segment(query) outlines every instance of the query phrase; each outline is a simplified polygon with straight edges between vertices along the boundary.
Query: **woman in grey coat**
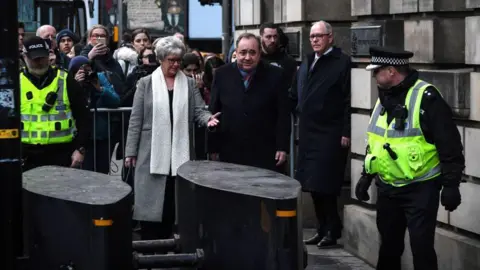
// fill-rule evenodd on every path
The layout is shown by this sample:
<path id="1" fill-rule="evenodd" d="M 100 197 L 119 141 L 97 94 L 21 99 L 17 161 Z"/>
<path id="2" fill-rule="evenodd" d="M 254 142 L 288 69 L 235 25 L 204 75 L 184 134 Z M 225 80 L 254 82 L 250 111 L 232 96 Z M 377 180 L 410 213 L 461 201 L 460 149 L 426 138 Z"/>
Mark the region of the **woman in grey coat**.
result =
<path id="1" fill-rule="evenodd" d="M 175 178 L 178 167 L 189 160 L 194 159 L 193 134 L 194 121 L 205 126 L 215 126 L 218 122 L 216 115 L 212 116 L 205 108 L 204 102 L 194 80 L 185 76 L 180 70 L 181 60 L 185 52 L 185 47 L 179 39 L 174 37 L 166 37 L 159 40 L 154 49 L 161 66 L 150 75 L 139 80 L 134 98 L 127 137 L 125 167 L 135 167 L 134 191 L 135 189 L 133 219 L 141 222 L 141 235 L 144 240 L 152 239 L 167 238 L 171 236 L 175 219 Z"/>

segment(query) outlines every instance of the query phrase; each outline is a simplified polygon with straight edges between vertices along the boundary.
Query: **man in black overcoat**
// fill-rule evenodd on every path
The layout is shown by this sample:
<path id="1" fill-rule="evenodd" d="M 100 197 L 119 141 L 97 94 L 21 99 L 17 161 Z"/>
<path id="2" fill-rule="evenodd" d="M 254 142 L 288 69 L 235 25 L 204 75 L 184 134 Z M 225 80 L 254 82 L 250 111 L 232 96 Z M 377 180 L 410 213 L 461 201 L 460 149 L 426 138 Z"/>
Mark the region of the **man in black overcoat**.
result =
<path id="1" fill-rule="evenodd" d="M 302 185 L 303 190 L 311 193 L 318 222 L 317 234 L 304 242 L 307 244 L 317 244 L 318 248 L 333 246 L 341 235 L 342 226 L 337 207 L 337 198 L 341 190 L 350 143 L 350 76 L 351 62 L 350 57 L 333 45 L 334 38 L 331 25 L 323 21 L 314 24 L 311 29 L 309 38 L 314 52 L 302 62 L 291 90 L 291 95 L 295 108 L 295 112 L 299 118 L 299 140 L 298 163 L 295 177 Z"/>
<path id="2" fill-rule="evenodd" d="M 212 113 L 221 113 L 219 117 L 220 123 L 216 130 L 209 133 L 208 149 L 213 160 L 253 166 L 278 171 L 281 165 L 285 163 L 289 147 L 289 141 L 291 128 L 290 123 L 290 112 L 288 96 L 288 85 L 285 81 L 285 77 L 281 68 L 260 61 L 261 49 L 259 38 L 250 33 L 244 33 L 238 37 L 236 44 L 237 61 L 223 66 L 216 70 L 211 91 L 211 99 L 209 108 Z"/>

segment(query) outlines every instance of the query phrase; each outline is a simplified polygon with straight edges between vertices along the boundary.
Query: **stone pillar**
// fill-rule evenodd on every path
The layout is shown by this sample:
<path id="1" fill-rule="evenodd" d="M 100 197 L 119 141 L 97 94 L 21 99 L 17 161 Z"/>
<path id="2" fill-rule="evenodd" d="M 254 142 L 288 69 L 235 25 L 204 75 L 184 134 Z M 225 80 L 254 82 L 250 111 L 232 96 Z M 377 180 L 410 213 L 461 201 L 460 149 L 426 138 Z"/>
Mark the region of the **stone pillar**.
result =
<path id="1" fill-rule="evenodd" d="M 262 23 L 262 17 L 261 19 L 262 9 L 262 0 L 234 0 L 234 8 L 235 26 L 242 26 L 257 25 Z"/>
<path id="2" fill-rule="evenodd" d="M 304 1 L 292 0 L 274 0 L 274 22 L 276 23 L 299 22 L 304 20 Z"/>

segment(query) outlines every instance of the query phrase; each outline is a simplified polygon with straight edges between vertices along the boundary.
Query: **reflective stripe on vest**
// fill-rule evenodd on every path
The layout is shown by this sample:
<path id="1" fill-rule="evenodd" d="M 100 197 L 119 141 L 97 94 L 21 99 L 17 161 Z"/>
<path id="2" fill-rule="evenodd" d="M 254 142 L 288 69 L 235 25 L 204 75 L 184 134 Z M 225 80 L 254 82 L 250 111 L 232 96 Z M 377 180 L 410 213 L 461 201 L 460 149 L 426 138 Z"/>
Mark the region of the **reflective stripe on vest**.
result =
<path id="1" fill-rule="evenodd" d="M 418 128 L 414 128 L 412 122 L 413 124 L 413 109 L 417 101 L 418 93 L 421 88 L 427 85 L 427 82 L 421 81 L 414 86 L 408 106 L 409 110 L 407 122 L 411 124 L 402 131 L 398 130 L 388 130 L 387 137 L 394 138 L 405 137 L 422 136 L 422 131 Z M 380 136 L 385 136 L 385 129 L 376 125 L 377 122 L 383 108 L 383 107 L 378 100 L 374 112 L 371 117 L 370 125 L 368 127 L 367 132 L 371 132 Z"/>
<path id="2" fill-rule="evenodd" d="M 71 133 L 71 129 L 67 130 L 59 131 L 52 131 L 48 132 L 44 131 L 39 132 L 37 131 L 31 131 L 30 134 L 32 138 L 43 138 L 41 139 L 50 138 L 58 138 L 70 135 Z M 27 137 L 29 136 L 29 132 L 23 131 L 21 133 L 23 138 L 23 136 Z"/>
<path id="3" fill-rule="evenodd" d="M 28 144 L 38 144 L 42 145 L 47 144 L 67 143 L 73 141 L 74 124 L 66 87 L 66 72 L 62 70 L 58 70 L 57 75 L 50 85 L 40 90 L 35 87 L 22 73 L 20 77 L 21 89 L 21 119 L 24 129 L 21 133 L 22 137 L 22 142 Z M 44 102 L 44 96 L 54 91 L 57 95 L 57 99 L 49 112 L 44 112 L 41 108 Z M 26 96 L 29 91 L 33 97 L 29 100 Z"/>
<path id="4" fill-rule="evenodd" d="M 57 121 L 68 120 L 72 118 L 72 113 L 70 112 L 66 112 L 68 113 L 62 113 L 55 115 L 41 115 L 40 117 L 40 121 L 42 122 L 51 121 Z M 22 114 L 21 117 L 21 121 L 28 121 L 37 122 L 39 117 L 40 116 L 35 115 Z"/>
<path id="5" fill-rule="evenodd" d="M 434 145 L 426 142 L 421 129 L 420 122 L 420 107 L 423 94 L 426 88 L 431 85 L 419 79 L 410 90 L 406 97 L 405 104 L 408 110 L 408 114 L 404 130 L 393 130 L 394 119 L 390 124 L 386 123 L 387 115 L 381 116 L 383 108 L 378 99 L 367 130 L 369 148 L 370 150 L 365 160 L 365 168 L 368 173 L 376 173 L 383 182 L 398 187 L 406 185 L 411 183 L 425 181 L 433 178 L 437 176 L 441 173 L 441 169 L 438 154 Z M 398 157 L 396 161 L 388 154 L 387 150 L 382 147 L 385 143 L 389 143 L 391 148 L 395 148 Z"/>

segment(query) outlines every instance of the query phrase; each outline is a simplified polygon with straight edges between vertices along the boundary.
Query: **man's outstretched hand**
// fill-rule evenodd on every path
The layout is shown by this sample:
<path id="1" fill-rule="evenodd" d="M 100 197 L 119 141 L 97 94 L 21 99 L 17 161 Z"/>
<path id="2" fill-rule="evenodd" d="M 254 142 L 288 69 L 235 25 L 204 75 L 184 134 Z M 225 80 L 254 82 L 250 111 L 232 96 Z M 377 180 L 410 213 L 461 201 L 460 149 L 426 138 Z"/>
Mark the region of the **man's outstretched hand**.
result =
<path id="1" fill-rule="evenodd" d="M 220 122 L 217 118 L 220 116 L 221 112 L 217 112 L 216 114 L 212 115 L 209 119 L 207 126 L 208 127 L 216 127 Z"/>

